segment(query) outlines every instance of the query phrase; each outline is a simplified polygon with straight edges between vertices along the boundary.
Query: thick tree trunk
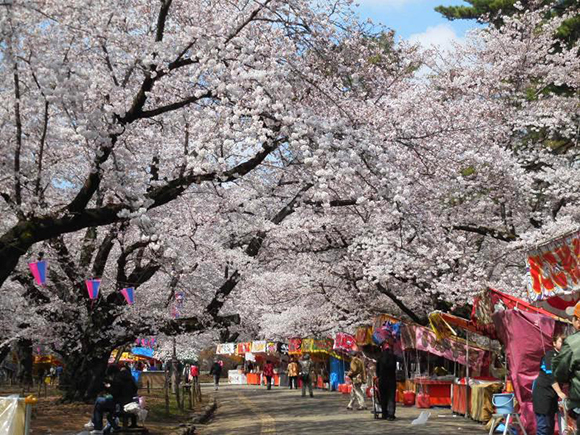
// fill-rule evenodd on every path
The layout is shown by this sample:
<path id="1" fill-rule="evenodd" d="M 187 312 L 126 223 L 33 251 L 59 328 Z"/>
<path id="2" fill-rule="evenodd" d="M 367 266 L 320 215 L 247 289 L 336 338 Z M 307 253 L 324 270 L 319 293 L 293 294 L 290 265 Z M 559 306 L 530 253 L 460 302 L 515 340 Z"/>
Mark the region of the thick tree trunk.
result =
<path id="1" fill-rule="evenodd" d="M 84 352 L 79 352 L 69 355 L 64 358 L 65 367 L 61 379 L 61 388 L 63 388 L 65 393 L 63 399 L 66 402 L 78 401 L 91 402 L 96 398 L 98 394 L 102 389 L 108 362 L 112 349 L 108 349 L 95 347 Z"/>

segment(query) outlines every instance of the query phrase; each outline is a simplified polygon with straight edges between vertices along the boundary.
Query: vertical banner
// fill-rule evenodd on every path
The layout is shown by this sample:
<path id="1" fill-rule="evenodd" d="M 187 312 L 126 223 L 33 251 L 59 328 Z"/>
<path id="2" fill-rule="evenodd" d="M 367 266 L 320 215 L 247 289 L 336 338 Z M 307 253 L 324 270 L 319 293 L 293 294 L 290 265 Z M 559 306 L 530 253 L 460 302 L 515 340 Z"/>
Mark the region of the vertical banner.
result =
<path id="1" fill-rule="evenodd" d="M 530 251 L 527 256 L 528 278 L 529 278 L 528 287 L 529 293 L 531 297 L 537 300 L 546 298 L 562 291 L 570 292 L 580 290 L 580 230 L 573 233 L 555 240 L 537 249 Z"/>
<path id="2" fill-rule="evenodd" d="M 175 302 L 173 308 L 173 313 L 172 313 L 174 318 L 177 318 L 181 317 L 181 310 L 184 302 L 185 294 L 185 293 L 181 291 L 175 293 Z"/>

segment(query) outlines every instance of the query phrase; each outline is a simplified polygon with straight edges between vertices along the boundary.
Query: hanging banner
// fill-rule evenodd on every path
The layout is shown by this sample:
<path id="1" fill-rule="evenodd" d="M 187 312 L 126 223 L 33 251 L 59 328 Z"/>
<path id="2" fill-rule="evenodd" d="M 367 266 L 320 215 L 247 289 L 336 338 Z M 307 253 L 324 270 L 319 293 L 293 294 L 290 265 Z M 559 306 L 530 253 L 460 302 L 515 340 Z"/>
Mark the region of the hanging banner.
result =
<path id="1" fill-rule="evenodd" d="M 134 288 L 132 287 L 128 288 L 123 288 L 121 291 L 127 303 L 127 304 L 131 305 L 134 304 Z"/>
<path id="2" fill-rule="evenodd" d="M 368 345 L 372 344 L 372 327 L 370 326 L 361 326 L 357 328 L 355 335 L 356 340 L 356 344 L 360 346 Z"/>
<path id="3" fill-rule="evenodd" d="M 266 351 L 266 341 L 253 341 L 251 347 L 251 352 L 254 353 L 265 353 Z"/>
<path id="4" fill-rule="evenodd" d="M 99 290 L 101 282 L 101 280 L 99 279 L 94 279 L 90 280 L 85 281 L 90 300 L 94 300 L 98 298 Z"/>
<path id="5" fill-rule="evenodd" d="M 268 342 L 266 346 L 266 352 L 269 354 L 276 354 L 278 351 L 278 343 L 274 342 Z"/>
<path id="6" fill-rule="evenodd" d="M 277 342 L 277 350 L 280 354 L 284 355 L 288 355 L 289 353 L 289 346 L 287 343 L 283 343 L 279 342 L 278 344 Z"/>
<path id="7" fill-rule="evenodd" d="M 302 352 L 317 353 L 328 353 L 332 350 L 333 344 L 333 339 L 320 339 L 306 338 L 302 340 L 301 348 Z"/>
<path id="8" fill-rule="evenodd" d="M 288 353 L 291 354 L 300 354 L 302 351 L 302 339 L 300 338 L 293 338 L 289 340 L 288 347 Z"/>
<path id="9" fill-rule="evenodd" d="M 172 316 L 176 319 L 180 317 L 181 317 L 181 309 L 183 305 L 185 296 L 185 292 L 179 291 L 181 292 L 175 292 L 175 303 L 172 308 Z"/>
<path id="10" fill-rule="evenodd" d="M 334 350 L 340 350 L 349 352 L 357 349 L 356 341 L 355 337 L 349 334 L 343 333 L 337 333 L 334 342 Z"/>
<path id="11" fill-rule="evenodd" d="M 572 292 L 580 289 L 580 230 L 555 240 L 537 249 L 530 251 L 527 256 L 528 276 L 528 288 L 530 296 L 537 300 L 552 296 L 556 293 L 563 292 Z"/>
<path id="12" fill-rule="evenodd" d="M 251 352 L 251 342 L 246 342 L 248 343 L 238 343 L 236 348 L 236 352 L 235 353 L 240 356 L 242 356 L 246 354 Z"/>
<path id="13" fill-rule="evenodd" d="M 216 354 L 221 355 L 231 355 L 235 354 L 236 350 L 236 344 L 234 343 L 226 343 L 222 344 L 217 344 Z"/>
<path id="14" fill-rule="evenodd" d="M 464 365 L 468 362 L 466 358 L 467 348 L 466 342 L 450 339 L 437 340 L 435 333 L 430 329 L 417 325 L 412 325 L 404 324 L 401 330 L 401 342 L 403 350 L 414 349 L 430 353 Z M 485 363 L 489 364 L 489 352 L 471 345 L 469 347 L 469 366 L 480 371 Z"/>
<path id="15" fill-rule="evenodd" d="M 29 267 L 33 276 L 35 280 L 38 285 L 44 286 L 46 282 L 46 275 L 47 265 L 46 261 L 38 261 L 29 263 Z"/>

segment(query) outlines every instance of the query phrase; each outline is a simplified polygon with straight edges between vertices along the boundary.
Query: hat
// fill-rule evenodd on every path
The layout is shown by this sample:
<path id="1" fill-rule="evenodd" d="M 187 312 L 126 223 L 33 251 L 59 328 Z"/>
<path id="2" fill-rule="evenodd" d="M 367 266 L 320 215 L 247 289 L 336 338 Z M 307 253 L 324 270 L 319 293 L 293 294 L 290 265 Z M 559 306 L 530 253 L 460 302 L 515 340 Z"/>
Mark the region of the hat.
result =
<path id="1" fill-rule="evenodd" d="M 580 302 L 579 302 L 574 306 L 573 306 L 566 308 L 566 314 L 571 317 L 574 316 L 580 318 Z"/>

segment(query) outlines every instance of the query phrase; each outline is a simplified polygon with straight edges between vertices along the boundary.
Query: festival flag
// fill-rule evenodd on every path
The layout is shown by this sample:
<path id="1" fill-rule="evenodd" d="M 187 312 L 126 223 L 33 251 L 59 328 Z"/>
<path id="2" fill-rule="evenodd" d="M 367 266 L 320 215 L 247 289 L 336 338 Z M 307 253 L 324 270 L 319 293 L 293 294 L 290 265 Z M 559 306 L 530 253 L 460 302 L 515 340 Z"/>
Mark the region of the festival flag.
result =
<path id="1" fill-rule="evenodd" d="M 90 280 L 85 281 L 87 288 L 88 293 L 91 300 L 94 300 L 98 298 L 99 290 L 101 282 L 101 280 L 99 279 L 94 279 Z"/>
<path id="2" fill-rule="evenodd" d="M 131 305 L 134 304 L 134 288 L 132 287 L 128 288 L 123 288 L 121 291 L 127 303 L 127 304 Z"/>
<path id="3" fill-rule="evenodd" d="M 529 280 L 528 285 L 529 295 L 535 300 L 548 298 L 557 293 L 580 291 L 580 231 L 575 231 L 552 241 L 528 252 L 527 257 L 528 276 Z"/>
<path id="4" fill-rule="evenodd" d="M 181 308 L 183 304 L 185 296 L 185 292 L 176 292 L 175 295 L 175 304 L 172 309 L 172 313 L 173 317 L 177 319 L 177 318 L 181 317 Z"/>
<path id="5" fill-rule="evenodd" d="M 45 285 L 46 279 L 46 273 L 47 265 L 46 261 L 38 261 L 29 263 L 29 267 L 34 277 L 37 284 L 42 286 Z"/>

